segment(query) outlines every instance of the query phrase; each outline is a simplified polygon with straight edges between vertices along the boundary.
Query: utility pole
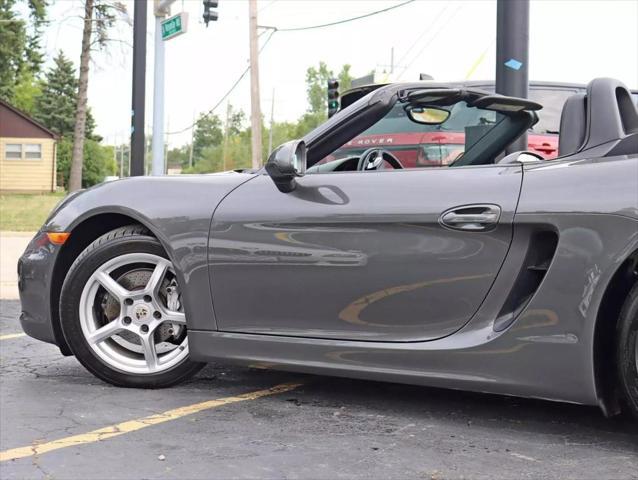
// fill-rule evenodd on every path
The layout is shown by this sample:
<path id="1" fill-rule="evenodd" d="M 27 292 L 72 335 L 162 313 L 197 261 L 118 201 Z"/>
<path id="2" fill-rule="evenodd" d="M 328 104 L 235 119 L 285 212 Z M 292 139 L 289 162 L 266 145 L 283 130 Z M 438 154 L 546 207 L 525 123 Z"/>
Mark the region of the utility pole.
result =
<path id="1" fill-rule="evenodd" d="M 192 168 L 193 164 L 193 147 L 194 141 L 195 123 L 196 125 L 195 116 L 195 112 L 193 109 L 193 120 L 192 124 L 193 126 L 191 129 L 191 139 L 189 153 L 189 167 Z"/>
<path id="2" fill-rule="evenodd" d="M 496 48 L 496 74 L 495 91 L 500 94 L 525 98 L 528 98 L 528 65 L 529 43 L 529 0 L 497 0 L 497 25 Z M 505 151 L 507 153 L 528 149 L 527 134 L 524 134 Z"/>
<path id="3" fill-rule="evenodd" d="M 152 153 L 151 149 L 152 143 L 152 137 L 150 138 L 145 139 L 145 175 L 149 175 L 149 158 L 151 158 Z M 147 128 L 148 130 L 148 125 Z"/>
<path id="4" fill-rule="evenodd" d="M 162 139 L 163 143 L 164 151 L 164 156 L 162 159 L 162 175 L 168 173 L 168 136 L 165 136 L 167 137 Z M 170 117 L 167 121 L 167 125 L 170 126 Z"/>
<path id="5" fill-rule="evenodd" d="M 120 178 L 123 178 L 124 174 L 124 170 L 123 165 L 124 165 L 124 161 L 123 144 L 120 144 L 118 148 L 119 152 L 120 166 Z"/>
<path id="6" fill-rule="evenodd" d="M 113 157 L 115 168 L 116 169 L 114 173 L 117 175 L 117 168 L 118 170 L 117 161 L 117 139 L 115 136 L 114 138 Z"/>
<path id="7" fill-rule="evenodd" d="M 261 150 L 262 144 L 261 133 L 261 121 L 260 98 L 259 86 L 258 45 L 257 16 L 257 0 L 249 0 L 249 19 L 250 41 L 250 60 L 251 82 L 251 122 L 252 144 L 252 168 L 257 169 L 261 167 Z"/>
<path id="8" fill-rule="evenodd" d="M 390 74 L 393 74 L 394 70 L 394 47 L 391 47 L 390 64 Z"/>
<path id="9" fill-rule="evenodd" d="M 274 117 L 275 95 L 275 90 L 274 87 L 272 91 L 271 106 L 271 116 L 270 120 L 269 139 L 268 153 L 272 152 L 273 144 L 273 133 Z"/>
<path id="10" fill-rule="evenodd" d="M 131 175 L 144 175 L 145 125 L 145 88 L 146 66 L 147 1 L 135 1 L 134 6 L 133 51 L 133 68 L 131 141 L 129 166 Z"/>
<path id="11" fill-rule="evenodd" d="M 227 152 L 229 136 L 229 132 L 231 111 L 231 104 L 227 102 L 226 116 L 224 134 L 224 140 L 222 154 L 222 171 L 226 171 L 227 159 Z"/>

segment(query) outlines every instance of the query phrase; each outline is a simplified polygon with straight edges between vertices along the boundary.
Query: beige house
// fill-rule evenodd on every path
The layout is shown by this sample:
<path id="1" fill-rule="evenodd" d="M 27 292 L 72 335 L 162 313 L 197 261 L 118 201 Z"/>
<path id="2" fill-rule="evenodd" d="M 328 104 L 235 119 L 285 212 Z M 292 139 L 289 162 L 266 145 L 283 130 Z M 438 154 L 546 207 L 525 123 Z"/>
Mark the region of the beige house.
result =
<path id="1" fill-rule="evenodd" d="M 52 192 L 56 190 L 56 134 L 48 129 L 8 103 L 0 99 L 0 192 Z"/>

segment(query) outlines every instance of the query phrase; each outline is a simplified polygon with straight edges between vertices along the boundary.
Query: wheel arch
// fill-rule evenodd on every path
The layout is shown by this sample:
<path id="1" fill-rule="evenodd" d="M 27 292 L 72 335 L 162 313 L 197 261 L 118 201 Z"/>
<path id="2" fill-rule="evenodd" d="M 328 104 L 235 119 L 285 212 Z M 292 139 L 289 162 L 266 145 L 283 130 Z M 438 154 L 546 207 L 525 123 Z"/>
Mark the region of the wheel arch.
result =
<path id="1" fill-rule="evenodd" d="M 593 347 L 595 384 L 598 398 L 601 406 L 606 415 L 613 415 L 620 412 L 620 408 L 617 387 L 615 344 L 618 319 L 624 302 L 633 286 L 638 282 L 638 249 L 636 249 L 620 264 L 607 286 L 603 295 L 596 319 Z M 612 376 L 608 374 L 614 372 Z"/>
<path id="2" fill-rule="evenodd" d="M 149 223 L 134 216 L 125 213 L 107 212 L 100 212 L 83 218 L 70 229 L 71 234 L 59 252 L 52 272 L 50 296 L 49 296 L 52 326 L 56 342 L 64 356 L 73 355 L 61 330 L 59 304 L 62 285 L 71 266 L 79 254 L 95 240 L 107 232 L 126 225 L 142 225 L 148 230 L 150 235 L 158 239 L 166 251 L 165 245 Z"/>

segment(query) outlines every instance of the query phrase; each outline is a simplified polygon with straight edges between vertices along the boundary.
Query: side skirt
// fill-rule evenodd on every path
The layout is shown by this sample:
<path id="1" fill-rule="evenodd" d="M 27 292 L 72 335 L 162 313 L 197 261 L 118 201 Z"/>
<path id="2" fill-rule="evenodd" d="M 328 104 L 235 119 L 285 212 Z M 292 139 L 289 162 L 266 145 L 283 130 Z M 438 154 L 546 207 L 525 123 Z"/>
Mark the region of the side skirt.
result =
<path id="1" fill-rule="evenodd" d="M 495 368 L 494 362 L 484 358 L 477 364 L 478 358 L 469 352 L 433 349 L 435 344 L 441 347 L 440 341 L 412 343 L 357 342 L 264 335 L 191 330 L 188 335 L 192 360 L 208 362 L 221 360 L 259 368 L 408 384 L 499 394 L 591 405 L 596 405 L 597 401 L 582 391 L 556 389 L 549 385 L 529 381 L 524 377 L 516 378 L 517 372 L 508 365 L 501 369 Z"/>

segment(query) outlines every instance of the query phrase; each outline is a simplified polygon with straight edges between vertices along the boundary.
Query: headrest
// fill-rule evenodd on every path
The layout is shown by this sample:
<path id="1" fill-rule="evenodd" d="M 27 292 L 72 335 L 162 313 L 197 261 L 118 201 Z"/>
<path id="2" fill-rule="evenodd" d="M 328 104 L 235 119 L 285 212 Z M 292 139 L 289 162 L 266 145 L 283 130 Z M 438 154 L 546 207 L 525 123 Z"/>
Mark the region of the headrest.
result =
<path id="1" fill-rule="evenodd" d="M 588 109 L 588 133 L 587 146 L 594 146 L 614 140 L 623 138 L 628 135 L 638 131 L 638 112 L 632 101 L 631 93 L 623 83 L 611 78 L 596 78 L 587 85 Z"/>
<path id="2" fill-rule="evenodd" d="M 585 94 L 576 94 L 568 98 L 563 108 L 560 125 L 559 148 L 559 155 L 564 156 L 606 145 L 612 150 L 616 144 L 629 136 L 638 133 L 638 111 L 632 100 L 631 93 L 622 82 L 611 78 L 596 78 L 589 83 Z"/>
<path id="3" fill-rule="evenodd" d="M 585 93 L 573 94 L 568 98 L 563 107 L 560 120 L 560 129 L 558 155 L 563 156 L 572 154 L 578 152 L 584 144 L 587 126 L 587 102 Z"/>

